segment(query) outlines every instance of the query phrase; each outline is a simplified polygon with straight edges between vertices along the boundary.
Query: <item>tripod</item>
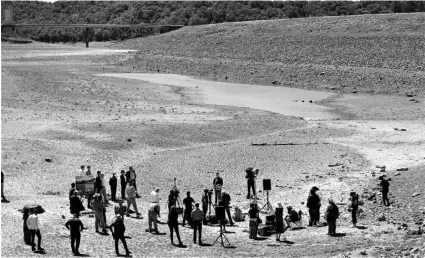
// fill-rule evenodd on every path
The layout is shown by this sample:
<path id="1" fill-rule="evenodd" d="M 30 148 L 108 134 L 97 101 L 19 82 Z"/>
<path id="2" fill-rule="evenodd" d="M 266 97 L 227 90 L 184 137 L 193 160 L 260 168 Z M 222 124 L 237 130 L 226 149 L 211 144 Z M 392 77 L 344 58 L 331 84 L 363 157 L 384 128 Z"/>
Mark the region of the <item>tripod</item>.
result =
<path id="1" fill-rule="evenodd" d="M 260 210 L 259 206 L 260 207 L 259 205 L 263 205 L 263 203 L 261 201 L 257 200 L 257 196 L 256 192 L 254 192 L 250 197 L 250 202 L 241 208 L 246 209 L 250 208 L 250 207 L 252 203 L 257 204 L 257 206 L 259 210 L 259 212 L 262 208 Z M 256 177 L 254 177 L 254 188 L 255 190 L 257 189 L 256 184 Z"/>
<path id="2" fill-rule="evenodd" d="M 269 201 L 269 190 L 267 190 L 267 195 L 266 199 L 267 197 L 266 201 L 267 200 L 263 207 L 259 210 L 261 210 L 265 209 L 263 210 L 268 211 L 274 213 L 274 210 L 272 206 Z"/>
<path id="3" fill-rule="evenodd" d="M 224 221 L 222 220 L 220 220 L 220 234 L 217 238 L 212 245 L 214 246 L 218 241 L 220 243 L 222 247 L 229 247 L 230 245 L 230 243 L 225 234 L 223 231 Z M 226 240 L 227 244 L 226 246 L 225 242 Z"/>

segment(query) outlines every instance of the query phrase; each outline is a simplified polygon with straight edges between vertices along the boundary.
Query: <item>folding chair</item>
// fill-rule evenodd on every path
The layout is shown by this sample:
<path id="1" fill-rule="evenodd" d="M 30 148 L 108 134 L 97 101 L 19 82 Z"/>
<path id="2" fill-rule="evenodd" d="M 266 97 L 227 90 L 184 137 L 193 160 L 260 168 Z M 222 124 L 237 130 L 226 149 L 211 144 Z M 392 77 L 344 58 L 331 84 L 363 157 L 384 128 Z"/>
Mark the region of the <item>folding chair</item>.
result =
<path id="1" fill-rule="evenodd" d="M 290 226 L 291 230 L 292 229 L 294 228 L 290 225 L 294 224 L 299 228 L 302 228 L 303 227 L 302 222 L 302 216 L 303 214 L 301 210 L 300 209 L 298 213 L 299 217 L 298 215 L 298 220 L 294 221 L 291 221 L 289 226 Z"/>

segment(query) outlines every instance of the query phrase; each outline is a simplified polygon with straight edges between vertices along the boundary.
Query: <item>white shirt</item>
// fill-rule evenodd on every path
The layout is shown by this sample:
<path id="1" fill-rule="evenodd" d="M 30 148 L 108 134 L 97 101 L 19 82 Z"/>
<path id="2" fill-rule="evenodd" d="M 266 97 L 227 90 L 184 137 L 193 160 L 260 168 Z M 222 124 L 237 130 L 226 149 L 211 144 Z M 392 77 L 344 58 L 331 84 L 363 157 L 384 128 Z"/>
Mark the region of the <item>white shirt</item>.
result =
<path id="1" fill-rule="evenodd" d="M 129 174 L 129 177 L 130 181 L 135 179 L 135 171 L 131 170 Z"/>
<path id="2" fill-rule="evenodd" d="M 159 203 L 159 201 L 163 198 L 159 195 L 161 194 L 156 192 L 157 191 L 152 191 L 154 192 L 151 192 L 151 202 L 155 203 Z"/>
<path id="3" fill-rule="evenodd" d="M 100 176 L 101 182 L 101 186 L 104 187 L 105 186 L 104 177 L 103 175 Z"/>
<path id="4" fill-rule="evenodd" d="M 39 230 L 38 223 L 38 217 L 34 214 L 33 214 L 29 216 L 26 222 L 27 226 L 30 230 Z"/>

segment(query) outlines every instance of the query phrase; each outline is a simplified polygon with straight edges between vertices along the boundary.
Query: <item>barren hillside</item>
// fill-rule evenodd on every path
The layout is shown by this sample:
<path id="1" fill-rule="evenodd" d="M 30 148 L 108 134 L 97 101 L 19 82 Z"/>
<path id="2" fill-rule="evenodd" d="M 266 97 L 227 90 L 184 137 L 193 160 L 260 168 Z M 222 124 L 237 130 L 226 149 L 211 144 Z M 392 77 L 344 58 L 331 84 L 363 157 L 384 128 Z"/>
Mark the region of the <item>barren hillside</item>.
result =
<path id="1" fill-rule="evenodd" d="M 336 17 L 323 17 L 230 23 L 187 27 L 167 34 L 127 41 L 116 46 L 120 48 L 139 49 L 139 55 L 128 61 L 135 70 L 185 74 L 205 78 L 217 80 L 315 89 L 349 93 L 361 93 L 404 94 L 410 92 L 424 92 L 425 78 L 425 13 L 408 14 L 371 15 Z"/>

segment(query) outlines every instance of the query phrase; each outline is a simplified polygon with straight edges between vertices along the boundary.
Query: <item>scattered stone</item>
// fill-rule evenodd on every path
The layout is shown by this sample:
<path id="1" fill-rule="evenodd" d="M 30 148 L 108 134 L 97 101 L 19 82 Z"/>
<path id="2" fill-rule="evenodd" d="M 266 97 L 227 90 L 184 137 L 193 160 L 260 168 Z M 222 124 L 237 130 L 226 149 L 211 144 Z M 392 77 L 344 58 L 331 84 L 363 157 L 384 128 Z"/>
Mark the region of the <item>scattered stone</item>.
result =
<path id="1" fill-rule="evenodd" d="M 314 101 L 310 100 L 307 102 L 311 103 Z"/>
<path id="2" fill-rule="evenodd" d="M 52 162 L 52 159 L 48 159 L 50 158 L 44 160 L 47 162 Z"/>
<path id="3" fill-rule="evenodd" d="M 127 139 L 128 142 L 132 142 L 132 140 L 131 139 Z"/>
<path id="4" fill-rule="evenodd" d="M 324 72 L 320 72 L 320 75 L 325 75 L 325 73 Z"/>
<path id="5" fill-rule="evenodd" d="M 400 169 L 396 169 L 396 171 L 408 171 L 408 168 L 398 168 Z"/>
<path id="6" fill-rule="evenodd" d="M 339 163 L 335 163 L 337 164 L 329 164 L 328 167 L 333 167 L 340 166 L 343 164 Z"/>
<path id="7" fill-rule="evenodd" d="M 65 215 L 62 215 L 62 219 L 65 219 Z"/>
<path id="8" fill-rule="evenodd" d="M 360 250 L 360 255 L 367 255 L 367 254 L 366 250 L 362 250 L 361 252 Z"/>
<path id="9" fill-rule="evenodd" d="M 378 221 L 386 221 L 386 218 L 384 214 L 382 213 L 378 216 L 377 220 L 378 218 Z"/>
<path id="10" fill-rule="evenodd" d="M 397 173 L 393 176 L 398 176 L 402 174 L 399 172 Z"/>
<path id="11" fill-rule="evenodd" d="M 416 192 L 412 194 L 412 197 L 415 197 L 420 195 L 420 193 L 418 192 Z"/>

